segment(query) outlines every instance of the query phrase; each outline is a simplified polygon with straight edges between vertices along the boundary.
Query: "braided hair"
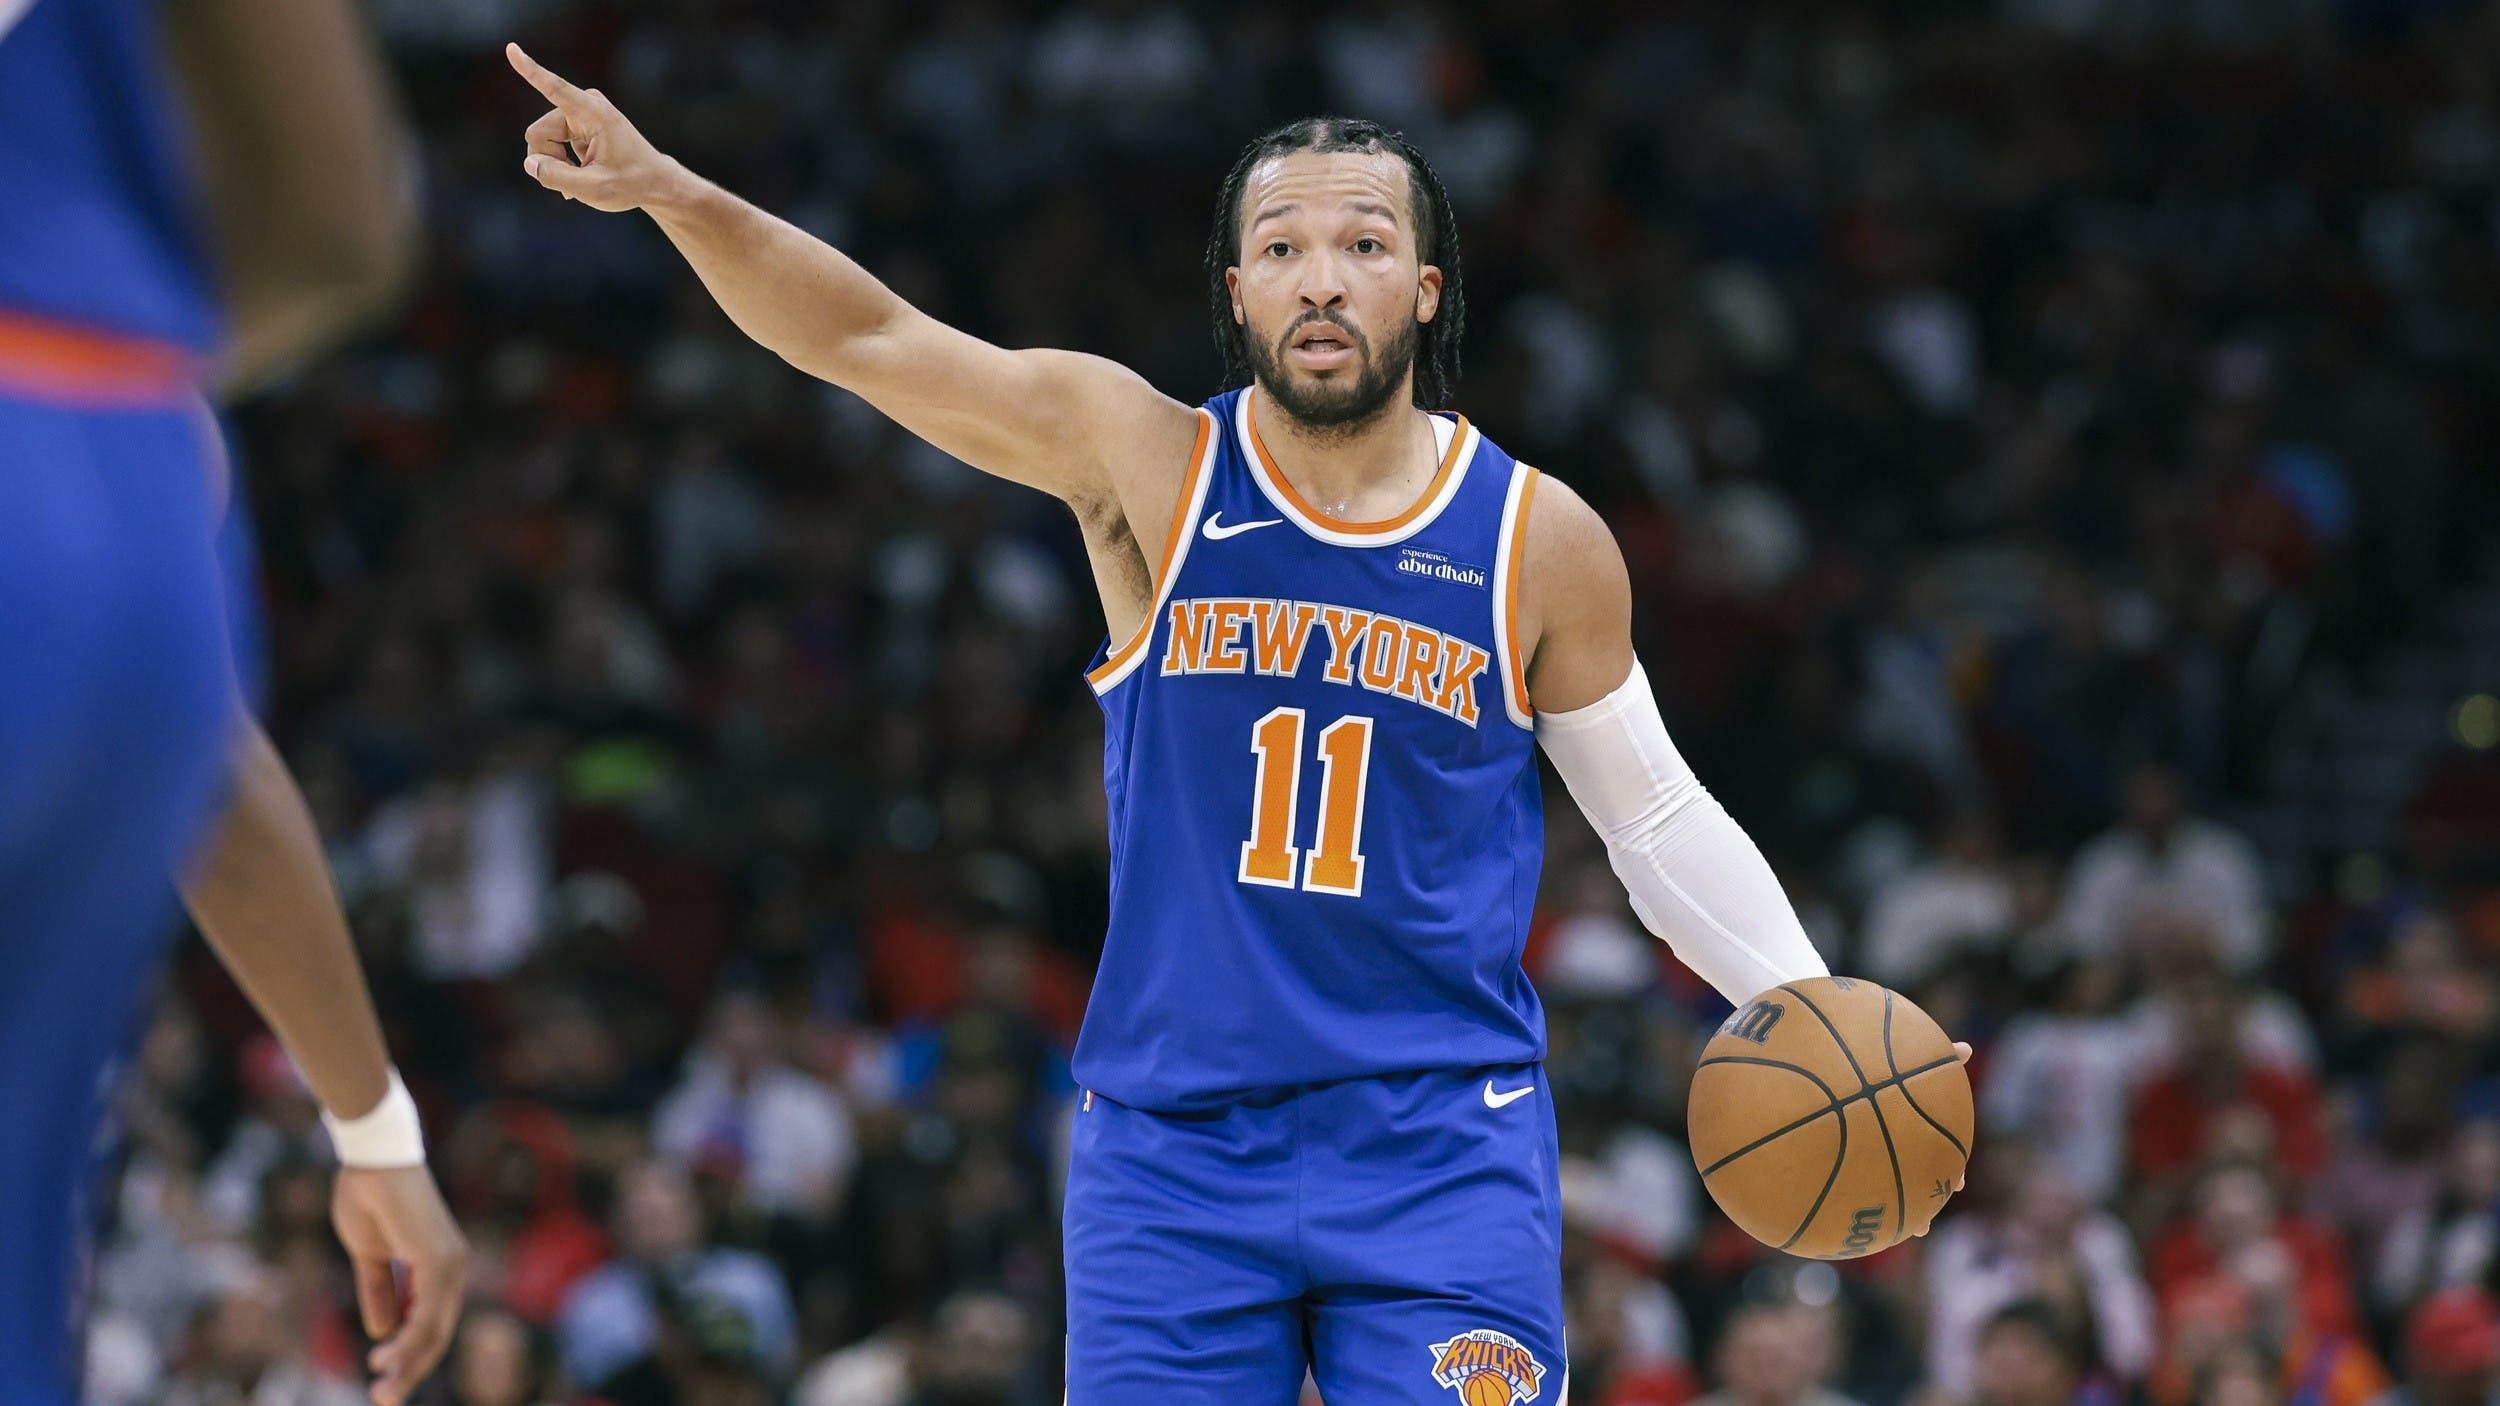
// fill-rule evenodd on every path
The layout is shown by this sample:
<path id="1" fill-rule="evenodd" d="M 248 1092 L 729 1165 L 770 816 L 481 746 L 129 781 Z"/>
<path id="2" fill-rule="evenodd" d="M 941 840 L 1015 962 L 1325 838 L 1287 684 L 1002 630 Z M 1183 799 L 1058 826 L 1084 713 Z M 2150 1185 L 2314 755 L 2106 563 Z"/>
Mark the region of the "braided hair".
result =
<path id="1" fill-rule="evenodd" d="M 1243 193 L 1250 170 L 1267 159 L 1294 152 L 1391 154 L 1404 161 L 1410 176 L 1412 218 L 1417 231 L 1419 263 L 1438 266 L 1444 279 L 1435 317 L 1419 326 L 1413 385 L 1414 403 L 1425 410 L 1447 407 L 1460 370 L 1460 344 L 1466 312 L 1456 220 L 1445 187 L 1428 161 L 1406 137 L 1365 119 L 1323 116 L 1302 119 L 1271 131 L 1248 144 L 1225 178 L 1205 257 L 1215 340 L 1224 361 L 1224 388 L 1248 385 L 1254 376 L 1245 327 L 1234 319 L 1225 273 L 1238 263 Z"/>

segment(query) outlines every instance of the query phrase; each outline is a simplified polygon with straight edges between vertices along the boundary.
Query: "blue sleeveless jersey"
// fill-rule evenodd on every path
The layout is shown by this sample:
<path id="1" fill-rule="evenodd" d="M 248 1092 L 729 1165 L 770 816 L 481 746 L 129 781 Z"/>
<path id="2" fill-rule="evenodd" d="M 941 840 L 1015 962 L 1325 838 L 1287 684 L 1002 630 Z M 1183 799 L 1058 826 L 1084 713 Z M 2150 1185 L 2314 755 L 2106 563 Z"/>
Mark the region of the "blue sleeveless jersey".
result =
<path id="1" fill-rule="evenodd" d="M 153 0 L 35 0 L 10 24 L 11 0 L 0 0 L 0 312 L 13 310 L 202 352 L 215 338 L 211 289 L 185 156 L 167 100 Z"/>
<path id="2" fill-rule="evenodd" d="M 1110 927 L 1073 1065 L 1080 1083 L 1132 1108 L 1177 1110 L 1218 1104 L 1248 1092 L 1412 1071 L 1532 1063 L 1544 1054 L 1542 1008 L 1519 964 L 1542 858 L 1542 815 L 1531 718 L 1510 635 L 1519 544 L 1536 476 L 1456 416 L 1435 416 L 1444 453 L 1434 481 L 1404 515 L 1379 524 L 1340 523 L 1306 504 L 1267 459 L 1249 416 L 1252 390 L 1207 401 L 1147 621 L 1119 651 L 1102 650 L 1089 677 L 1105 713 L 1105 778 L 1112 859 Z"/>

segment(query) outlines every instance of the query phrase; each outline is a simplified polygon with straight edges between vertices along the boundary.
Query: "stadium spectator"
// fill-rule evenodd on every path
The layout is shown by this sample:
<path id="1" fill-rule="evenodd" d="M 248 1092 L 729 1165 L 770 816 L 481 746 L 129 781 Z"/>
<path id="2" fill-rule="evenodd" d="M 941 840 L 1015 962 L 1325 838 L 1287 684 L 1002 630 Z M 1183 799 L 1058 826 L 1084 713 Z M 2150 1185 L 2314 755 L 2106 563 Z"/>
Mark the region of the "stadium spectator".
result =
<path id="1" fill-rule="evenodd" d="M 2017 1301 L 1997 1310 L 1977 1334 L 1968 1400 L 1972 1406 L 2074 1406 L 2095 1398 L 2083 1392 L 2082 1368 L 2066 1330 L 2052 1310 L 2035 1301 Z"/>
<path id="2" fill-rule="evenodd" d="M 559 1316 L 559 1342 L 567 1375 L 586 1388 L 600 1391 L 611 1378 L 637 1368 L 645 1379 L 679 1365 L 683 1343 L 664 1340 L 663 1328 L 682 1334 L 692 1313 L 719 1333 L 714 1343 L 735 1356 L 751 1348 L 758 1370 L 787 1371 L 794 1356 L 794 1311 L 785 1282 L 771 1262 L 756 1254 L 708 1243 L 692 1186 L 684 1173 L 666 1163 L 650 1162 L 635 1166 L 624 1175 L 617 1199 L 615 1235 L 623 1256 L 579 1281 Z"/>
<path id="3" fill-rule="evenodd" d="M 1191 401 L 1216 388 L 1200 263 L 1217 182 L 1247 133 L 1326 107 L 1398 123 L 1440 167 L 1461 215 L 1470 314 L 1458 408 L 1598 506 L 1625 545 L 1640 645 L 1680 750 L 1768 853 L 1833 967 L 1888 977 L 1977 1045 L 1974 1184 L 1925 1240 L 1834 1270 L 1850 1332 L 1809 1366 L 1833 1311 L 1742 1310 L 1771 1257 L 1715 1213 L 1678 1141 L 1693 1055 L 1724 1009 L 1626 921 L 1575 810 L 1554 797 L 1528 962 L 1547 1000 L 1569 1232 L 1575 1401 L 1662 1402 L 1697 1389 L 1898 1405 L 1924 1365 L 1927 1399 L 2106 1400 L 2128 1377 L 2127 1256 L 2156 1302 L 2144 1400 L 2363 1406 L 2392 1362 L 2411 1401 L 2487 1397 L 2482 1310 L 2440 1296 L 2500 1274 L 2500 889 L 2491 866 L 2500 523 L 2500 253 L 2486 226 L 2500 174 L 2500 7 L 2474 0 L 2019 0 L 1941 5 L 1401 5 L 1328 14 L 1159 0 L 585 6 L 566 0 L 383 1 L 377 18 L 421 140 L 429 254 L 403 324 L 232 411 L 236 459 L 264 546 L 272 718 L 330 842 L 382 1014 L 501 1306 L 474 1324 L 468 1402 L 772 1393 L 808 1362 L 804 1406 L 927 1406 L 940 1357 L 1013 1339 L 1026 1401 L 1056 1396 L 1056 1223 L 1073 1037 L 1105 923 L 1100 712 L 1077 676 L 1102 627 L 1064 510 L 976 476 L 738 338 L 647 221 L 587 219 L 518 176 L 511 137 L 531 114 L 495 50 L 508 37 L 609 93 L 693 167 L 837 243 L 923 308 L 1005 344 L 1100 352 Z M 128 1136 L 99 1186 L 90 1393 L 113 1406 L 330 1387 L 357 1366 L 353 1304 L 320 1231 L 310 1106 L 197 958 L 181 967 L 121 1099 Z M 569 1372 L 516 1371 L 510 1322 L 549 1316 Z M 1982 1330 L 2018 1294 L 2046 1318 Z"/>
<path id="4" fill-rule="evenodd" d="M 1998 1142 L 1981 1165 L 1982 1195 L 1971 1212 L 1952 1218 L 1932 1232 L 1924 1264 L 1928 1331 L 1928 1381 L 1954 1399 L 1971 1394 L 1984 1339 L 2002 1312 L 2019 1303 L 2046 1315 L 2063 1343 L 2092 1345 L 2071 1364 L 2079 1375 L 2097 1376 L 2118 1393 L 2144 1379 L 2153 1363 L 2156 1324 L 2153 1299 L 2124 1224 L 2083 1197 L 2064 1177 L 2062 1165 L 2015 1142 Z"/>
<path id="5" fill-rule="evenodd" d="M 545 1406 L 558 1396 L 553 1347 L 542 1331 L 511 1313 L 493 1307 L 474 1308 L 463 1321 L 445 1368 L 450 1399 L 457 1406 Z"/>
<path id="6" fill-rule="evenodd" d="M 2273 1351 L 2287 1381 L 2311 1383 L 2343 1406 L 2357 1406 L 2385 1385 L 2384 1370 L 2357 1335 L 2362 1326 L 2343 1250 L 2332 1234 L 2313 1222 L 2280 1215 L 2266 1173 L 2255 1165 L 2226 1163 L 2208 1170 L 2197 1189 L 2194 1218 L 2173 1227 L 2153 1243 L 2147 1274 L 2160 1305 L 2165 1341 L 2151 1389 L 2155 1401 L 2184 1401 L 2204 1365 L 2233 1338 L 2248 1334 Z"/>
<path id="7" fill-rule="evenodd" d="M 542 1326 L 553 1320 L 576 1281 L 608 1259 L 608 1236 L 579 1207 L 575 1152 L 571 1132 L 560 1117 L 542 1106 L 515 1100 L 477 1108 L 452 1137 L 442 1168 L 453 1206 L 471 1242 L 470 1284 L 481 1299 L 503 1305 L 529 1325 Z"/>
<path id="8" fill-rule="evenodd" d="M 2358 1242 L 2378 1246 L 2372 1285 L 2374 1303 L 2382 1313 L 2392 1313 L 2444 1289 L 2488 1283 L 2495 1265 L 2500 1263 L 2500 1123 L 2479 1118 L 2457 1130 L 2449 1144 L 2441 1179 L 2431 1200 L 2398 1217 L 2381 1240 Z"/>
<path id="9" fill-rule="evenodd" d="M 319 1105 L 284 1050 L 273 1037 L 261 1034 L 245 1045 L 240 1055 L 241 1081 L 246 1099 L 244 1115 L 215 1159 L 205 1168 L 201 1200 L 208 1213 L 229 1230 L 239 1232 L 251 1226 L 259 1216 L 261 1184 L 273 1168 L 290 1161 L 327 1162 L 332 1154 L 318 1120 Z"/>
<path id="10" fill-rule="evenodd" d="M 1991 816 L 1968 809 L 1951 816 L 1939 826 L 1928 859 L 1886 881 L 1871 898 L 1858 953 L 1858 967 L 1871 979 L 1900 990 L 1913 986 L 1964 951 L 1998 951 L 2012 935 L 2015 887 L 2001 857 L 2001 840 Z"/>
<path id="11" fill-rule="evenodd" d="M 2389 1399 L 2389 1406 L 2481 1406 L 2500 1392 L 2500 1311 L 2488 1292 L 2475 1286 L 2443 1290 L 2424 1300 L 2407 1321 L 2405 1332 L 2406 1374 L 2402 1387 Z"/>
<path id="12" fill-rule="evenodd" d="M 2085 845 L 2075 856 L 2069 874 L 2060 926 L 2082 952 L 2125 955 L 2167 927 L 2189 921 L 2211 933 L 2228 968 L 2243 974 L 2255 970 L 2271 953 L 2272 925 L 2256 855 L 2244 838 L 2219 823 L 2188 814 L 2180 776 L 2165 767 L 2143 766 L 2130 774 L 2124 787 L 2124 823 Z"/>
<path id="13" fill-rule="evenodd" d="M 735 1185 L 741 1203 L 760 1212 L 822 1222 L 834 1211 L 857 1154 L 849 1114 L 835 1093 L 785 1060 L 775 1013 L 760 993 L 732 989 L 714 1003 L 707 1039 L 689 1055 L 683 1080 L 661 1103 L 654 1119 L 654 1146 L 683 1165 L 717 1169 Z"/>
<path id="14" fill-rule="evenodd" d="M 2155 1217 L 2168 1213 L 2184 1180 L 2214 1156 L 2265 1159 L 2296 1183 L 2318 1169 L 2324 1159 L 2319 1092 L 2302 1073 L 2257 1064 L 2246 1054 L 2243 1033 L 2244 997 L 2230 979 L 2214 974 L 2180 994 L 2180 1045 L 2171 1068 L 2153 1073 L 2137 1091 L 2129 1115 L 2129 1166 L 2141 1183 L 2145 1199 L 2136 1202 L 2139 1213 Z"/>
<path id="15" fill-rule="evenodd" d="M 2092 1202 L 2107 1203 L 2126 1170 L 2129 1110 L 2144 1060 L 2139 1026 L 2119 1009 L 2123 966 L 2108 958 L 2066 958 L 2042 980 L 2051 1000 L 2009 1019 L 1991 1051 L 1979 1109 L 1984 1131 L 1995 1138 L 2023 1140 Z"/>
<path id="16" fill-rule="evenodd" d="M 314 1370 L 293 1345 L 297 1337 L 284 1287 L 275 1272 L 241 1262 L 200 1311 L 171 1372 L 162 1399 L 169 1406 L 351 1406 L 365 1398 L 348 1380 Z"/>
<path id="17" fill-rule="evenodd" d="M 1696 1406 L 1853 1406 L 1853 1400 L 1824 1385 L 1835 1365 L 1828 1316 L 1799 1303 L 1754 1303 L 1738 1308 L 1723 1327 L 1713 1361 L 1713 1390 L 1697 1399 Z"/>

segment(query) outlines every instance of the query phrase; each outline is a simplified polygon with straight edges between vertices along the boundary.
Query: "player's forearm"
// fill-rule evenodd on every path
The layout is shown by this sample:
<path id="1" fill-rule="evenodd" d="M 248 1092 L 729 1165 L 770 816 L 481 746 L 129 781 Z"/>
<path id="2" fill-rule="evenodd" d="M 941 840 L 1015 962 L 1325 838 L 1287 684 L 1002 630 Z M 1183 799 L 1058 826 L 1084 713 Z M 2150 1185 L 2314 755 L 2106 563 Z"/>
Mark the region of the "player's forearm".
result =
<path id="1" fill-rule="evenodd" d="M 1667 942 L 1678 958 L 1736 1005 L 1784 982 L 1828 974 L 1828 966 L 1807 937 L 1778 879 L 1759 849 L 1705 789 L 1689 800 L 1678 815 L 1649 832 L 1609 843 L 1610 860 L 1646 927 Z"/>
<path id="2" fill-rule="evenodd" d="M 284 1042 L 326 1110 L 345 1119 L 361 1116 L 382 1100 L 389 1078 L 386 1049 L 312 816 L 284 760 L 256 723 L 236 742 L 232 796 L 203 853 L 182 885 L 191 915 L 236 981 Z"/>
<path id="3" fill-rule="evenodd" d="M 837 384 L 852 385 L 864 368 L 858 349 L 912 310 L 903 299 L 841 251 L 699 176 L 686 172 L 669 182 L 671 194 L 644 207 L 685 258 L 724 311 L 745 334 L 800 369 Z"/>
<path id="4" fill-rule="evenodd" d="M 1781 982 L 1829 973 L 1827 966 L 1804 932 L 1776 876 L 1753 842 L 1693 775 L 1667 735 L 1643 671 L 1636 665 L 1617 690 L 1582 709 L 1538 715 L 1538 739 L 1607 847 L 1611 863 L 1644 924 L 1668 943 L 1680 960 L 1736 1005 Z"/>
<path id="5" fill-rule="evenodd" d="M 189 0 L 165 7 L 169 56 L 186 93 L 209 211 L 228 335 L 215 371 L 224 389 L 243 389 L 324 349 L 391 305 L 412 266 L 418 231 L 404 135 L 390 104 L 381 66 L 349 0 Z"/>

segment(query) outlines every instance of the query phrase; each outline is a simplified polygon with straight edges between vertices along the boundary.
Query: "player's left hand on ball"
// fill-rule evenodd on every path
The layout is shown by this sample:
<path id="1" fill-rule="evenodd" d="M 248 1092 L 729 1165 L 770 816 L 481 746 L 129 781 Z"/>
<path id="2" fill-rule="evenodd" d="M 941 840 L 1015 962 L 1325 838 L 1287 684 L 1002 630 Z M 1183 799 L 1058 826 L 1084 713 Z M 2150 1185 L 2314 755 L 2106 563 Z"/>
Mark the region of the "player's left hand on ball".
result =
<path id="1" fill-rule="evenodd" d="M 1962 1065 L 1967 1066 L 1973 1054 L 1973 1048 L 1968 1042 L 1956 1041 L 1951 1044 L 1957 1059 Z M 1963 1189 L 1966 1181 L 1966 1173 L 1957 1176 L 1953 1184 L 1953 1190 L 1957 1193 Z"/>
<path id="2" fill-rule="evenodd" d="M 1952 1045 L 1953 1052 L 1960 1063 L 1967 1066 L 1972 1056 L 1973 1050 L 1969 1042 L 1955 1041 Z M 1957 1193 L 1964 1189 L 1966 1182 L 1966 1171 L 1956 1177 L 1952 1186 L 1953 1192 Z M 1923 1237 L 1932 1226 L 1932 1218 L 1929 1225 L 1914 1232 L 1914 1237 Z"/>
<path id="3" fill-rule="evenodd" d="M 376 1344 L 366 1362 L 376 1376 L 369 1393 L 376 1406 L 401 1406 L 439 1362 L 449 1345 L 461 1313 L 469 1249 L 426 1167 L 340 1170 L 334 1186 L 333 1221 L 351 1260 L 363 1327 Z M 405 1270 L 405 1293 L 393 1265 Z"/>

